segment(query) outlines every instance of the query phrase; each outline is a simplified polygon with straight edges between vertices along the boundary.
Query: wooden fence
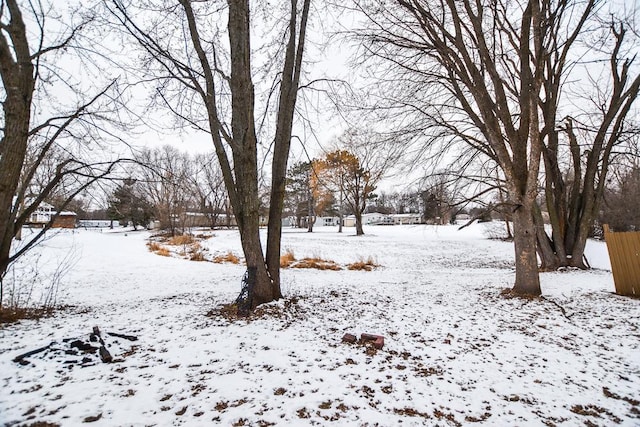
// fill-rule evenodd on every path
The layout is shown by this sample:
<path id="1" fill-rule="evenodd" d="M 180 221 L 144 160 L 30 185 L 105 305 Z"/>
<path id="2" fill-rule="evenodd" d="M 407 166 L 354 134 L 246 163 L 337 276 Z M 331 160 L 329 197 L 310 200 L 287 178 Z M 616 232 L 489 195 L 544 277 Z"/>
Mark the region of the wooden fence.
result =
<path id="1" fill-rule="evenodd" d="M 611 263 L 613 277 L 617 294 L 631 296 L 640 297 L 640 232 L 613 232 L 609 229 L 608 225 L 604 225 L 604 233 Z"/>

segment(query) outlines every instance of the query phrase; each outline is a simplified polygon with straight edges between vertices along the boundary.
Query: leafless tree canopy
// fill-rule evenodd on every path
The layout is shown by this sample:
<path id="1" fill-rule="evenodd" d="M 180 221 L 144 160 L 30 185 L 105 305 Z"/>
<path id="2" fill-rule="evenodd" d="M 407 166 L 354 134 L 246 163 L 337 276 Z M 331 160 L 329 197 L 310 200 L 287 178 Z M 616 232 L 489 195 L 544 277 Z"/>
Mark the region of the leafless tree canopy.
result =
<path id="1" fill-rule="evenodd" d="M 188 1 L 138 3 L 113 0 L 107 4 L 118 28 L 123 28 L 143 52 L 143 67 L 148 78 L 157 81 L 156 96 L 177 118 L 210 135 L 240 232 L 244 253 L 250 271 L 255 271 L 255 285 L 249 293 L 252 307 L 281 297 L 279 273 L 281 221 L 287 165 L 296 102 L 302 67 L 310 0 L 292 0 L 287 7 L 276 11 L 284 13 L 277 24 L 283 24 L 282 63 L 266 61 L 280 69 L 277 111 L 275 116 L 269 209 L 269 229 L 266 257 L 262 250 L 259 232 L 260 197 L 258 187 L 260 172 L 258 162 L 258 127 L 254 78 L 254 53 L 251 42 L 254 14 L 246 0 L 203 2 Z"/>
<path id="2" fill-rule="evenodd" d="M 0 68 L 2 104 L 0 155 L 0 284 L 10 264 L 38 242 L 48 227 L 11 254 L 12 243 L 29 217 L 43 201 L 56 197 L 64 199 L 61 209 L 91 184 L 111 173 L 117 163 L 90 150 L 99 146 L 98 139 L 106 140 L 119 121 L 114 112 L 120 92 L 115 81 L 92 79 L 89 84 L 61 67 L 65 61 L 83 63 L 83 70 L 91 69 L 84 54 L 88 44 L 86 32 L 92 25 L 93 17 L 88 9 L 73 10 L 61 19 L 52 5 L 46 2 L 19 3 L 15 0 L 7 0 L 0 3 Z"/>
<path id="3" fill-rule="evenodd" d="M 357 6 L 368 18 L 363 37 L 368 55 L 388 65 L 388 80 L 401 80 L 396 93 L 391 93 L 389 108 L 396 118 L 408 110 L 417 121 L 418 136 L 428 143 L 441 138 L 450 141 L 463 140 L 474 150 L 493 159 L 501 168 L 505 177 L 515 225 L 516 275 L 515 292 L 540 294 L 536 255 L 535 230 L 532 215 L 540 166 L 541 144 L 539 136 L 540 120 L 537 108 L 537 97 L 543 82 L 543 60 L 545 56 L 545 27 L 552 12 L 549 2 L 464 1 L 454 2 L 440 1 L 398 0 L 382 2 L 357 2 Z"/>

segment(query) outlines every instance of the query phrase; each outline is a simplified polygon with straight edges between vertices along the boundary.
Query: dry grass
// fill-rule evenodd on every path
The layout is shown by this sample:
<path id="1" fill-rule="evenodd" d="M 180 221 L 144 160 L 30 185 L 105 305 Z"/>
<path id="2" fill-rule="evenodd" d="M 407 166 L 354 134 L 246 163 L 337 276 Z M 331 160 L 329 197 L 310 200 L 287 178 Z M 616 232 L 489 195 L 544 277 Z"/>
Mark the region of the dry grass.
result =
<path id="1" fill-rule="evenodd" d="M 239 264 L 240 260 L 238 256 L 236 256 L 233 252 L 229 251 L 227 253 L 223 255 L 219 255 L 213 258 L 212 262 L 217 263 L 226 263 Z"/>
<path id="2" fill-rule="evenodd" d="M 205 255 L 203 251 L 197 250 L 190 254 L 189 259 L 192 261 L 206 261 Z"/>
<path id="3" fill-rule="evenodd" d="M 150 251 L 154 252 L 163 248 L 162 245 L 157 242 L 153 241 L 149 242 L 148 241 L 147 245 Z"/>
<path id="4" fill-rule="evenodd" d="M 196 241 L 196 240 L 193 236 L 189 235 L 177 235 L 179 236 L 174 236 L 169 239 L 166 243 L 169 245 L 176 246 L 189 245 L 197 242 Z"/>
<path id="5" fill-rule="evenodd" d="M 171 254 L 169 250 L 165 247 L 157 242 L 152 241 L 152 242 L 147 243 L 147 245 L 150 251 L 157 254 L 157 255 L 169 257 Z"/>
<path id="6" fill-rule="evenodd" d="M 280 258 L 280 267 L 282 268 L 286 268 L 290 267 L 292 263 L 296 261 L 296 259 L 292 250 L 288 249 Z"/>
<path id="7" fill-rule="evenodd" d="M 206 261 L 205 255 L 206 249 L 203 249 L 201 245 L 197 242 L 195 242 L 189 249 L 189 253 L 188 258 L 193 261 Z"/>
<path id="8" fill-rule="evenodd" d="M 325 260 L 320 258 L 315 257 L 313 258 L 305 258 L 291 265 L 292 268 L 302 268 L 324 270 L 330 270 L 337 271 L 343 269 L 333 261 L 329 260 Z"/>
<path id="9" fill-rule="evenodd" d="M 380 266 L 371 258 L 373 257 L 368 257 L 367 260 L 361 259 L 358 261 L 350 264 L 346 267 L 350 270 L 371 271 Z"/>
<path id="10" fill-rule="evenodd" d="M 203 249 L 199 242 L 197 237 L 186 235 L 181 235 L 179 236 L 170 237 L 166 236 L 161 240 L 164 244 L 174 246 L 183 246 L 184 248 L 177 255 L 181 256 L 193 261 L 207 261 L 205 254 L 207 249 Z M 158 241 L 151 241 L 147 243 L 149 250 L 161 256 L 171 256 L 171 251 Z M 231 262 L 229 261 L 220 261 L 223 262 Z"/>
<path id="11" fill-rule="evenodd" d="M 215 234 L 209 233 L 201 233 L 197 234 L 194 234 L 194 238 L 195 238 L 202 241 L 203 240 L 207 240 L 216 236 Z"/>
<path id="12" fill-rule="evenodd" d="M 153 252 L 156 253 L 158 255 L 168 257 L 172 256 L 171 255 L 170 251 L 166 248 L 165 247 L 161 247 L 161 248 Z"/>

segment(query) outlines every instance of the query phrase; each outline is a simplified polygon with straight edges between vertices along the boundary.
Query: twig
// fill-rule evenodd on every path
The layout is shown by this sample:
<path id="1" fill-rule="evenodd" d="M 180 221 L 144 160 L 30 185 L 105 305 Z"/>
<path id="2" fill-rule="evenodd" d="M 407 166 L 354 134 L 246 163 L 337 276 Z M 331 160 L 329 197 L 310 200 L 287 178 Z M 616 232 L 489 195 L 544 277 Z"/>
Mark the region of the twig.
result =
<path id="1" fill-rule="evenodd" d="M 573 314 L 569 315 L 567 315 L 565 308 L 555 301 L 553 300 L 551 300 L 543 296 L 539 297 L 543 300 L 553 304 L 554 305 L 560 309 L 563 315 L 566 319 L 571 321 L 571 316 L 573 316 Z"/>

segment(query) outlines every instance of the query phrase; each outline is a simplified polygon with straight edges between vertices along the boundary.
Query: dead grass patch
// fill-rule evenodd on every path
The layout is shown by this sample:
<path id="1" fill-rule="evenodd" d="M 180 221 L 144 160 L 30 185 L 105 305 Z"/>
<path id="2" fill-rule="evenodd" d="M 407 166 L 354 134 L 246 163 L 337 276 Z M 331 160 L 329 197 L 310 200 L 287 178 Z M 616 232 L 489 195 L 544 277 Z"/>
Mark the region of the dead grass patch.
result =
<path id="1" fill-rule="evenodd" d="M 161 247 L 161 248 L 153 252 L 161 256 L 170 257 L 171 255 L 170 251 L 166 248 L 165 247 Z"/>
<path id="2" fill-rule="evenodd" d="M 11 307 L 9 308 L 4 308 L 0 310 L 0 324 L 7 324 L 14 323 L 20 320 L 35 320 L 51 316 L 56 310 L 54 307 L 38 308 L 17 308 Z"/>
<path id="3" fill-rule="evenodd" d="M 147 243 L 147 245 L 150 251 L 158 255 L 163 256 L 169 257 L 171 254 L 169 250 L 165 247 L 159 243 L 154 241 L 152 241 Z"/>
<path id="4" fill-rule="evenodd" d="M 206 234 L 200 233 L 202 234 L 198 234 L 194 235 L 194 239 L 195 238 L 199 240 L 206 240 L 211 238 L 215 236 L 214 234 Z"/>
<path id="5" fill-rule="evenodd" d="M 198 242 L 194 242 L 189 249 L 189 253 L 188 256 L 189 260 L 194 261 L 207 261 L 207 260 L 205 256 L 206 249 L 202 248 L 202 247 Z"/>
<path id="6" fill-rule="evenodd" d="M 348 270 L 371 271 L 379 266 L 373 259 L 372 257 L 368 257 L 366 260 L 362 259 L 356 262 L 347 265 Z"/>
<path id="7" fill-rule="evenodd" d="M 313 257 L 315 258 L 305 258 L 291 265 L 292 268 L 304 268 L 308 269 L 329 270 L 338 271 L 342 269 L 340 266 L 333 261 Z"/>
<path id="8" fill-rule="evenodd" d="M 296 259 L 292 250 L 288 249 L 280 258 L 280 267 L 282 268 L 286 268 L 290 267 L 292 263 L 296 261 Z"/>
<path id="9" fill-rule="evenodd" d="M 189 259 L 192 261 L 197 261 L 201 262 L 202 261 L 206 261 L 205 253 L 199 250 L 197 250 L 193 252 L 190 255 Z"/>
<path id="10" fill-rule="evenodd" d="M 232 251 L 228 251 L 226 254 L 222 255 L 215 256 L 212 261 L 212 262 L 217 263 L 225 263 L 240 264 L 240 258 L 233 253 Z"/>
<path id="11" fill-rule="evenodd" d="M 189 244 L 197 243 L 196 239 L 193 236 L 184 234 L 182 235 L 174 236 L 169 239 L 166 243 L 169 245 L 176 246 L 191 245 Z"/>
<path id="12" fill-rule="evenodd" d="M 150 251 L 154 252 L 163 248 L 163 246 L 157 242 L 153 241 L 149 242 L 148 241 L 147 245 Z"/>

